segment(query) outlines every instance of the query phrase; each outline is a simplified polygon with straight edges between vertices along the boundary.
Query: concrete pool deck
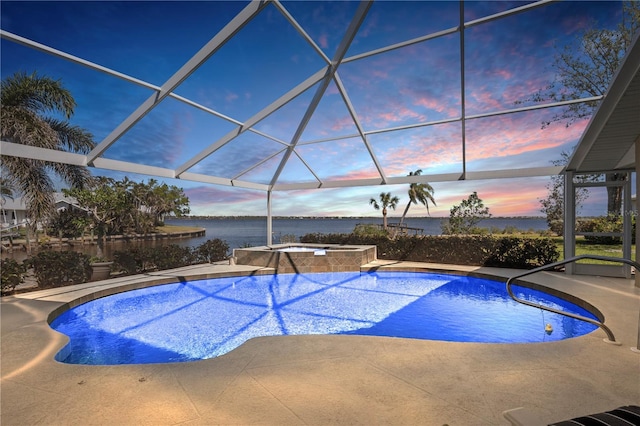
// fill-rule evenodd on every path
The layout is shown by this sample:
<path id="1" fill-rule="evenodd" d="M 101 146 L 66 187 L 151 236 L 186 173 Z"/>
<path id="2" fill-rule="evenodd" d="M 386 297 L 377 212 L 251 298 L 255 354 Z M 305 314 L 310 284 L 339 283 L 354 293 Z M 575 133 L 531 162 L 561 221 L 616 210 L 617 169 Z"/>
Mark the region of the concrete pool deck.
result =
<path id="1" fill-rule="evenodd" d="M 542 272 L 525 279 L 581 298 L 598 308 L 621 345 L 606 344 L 603 330 L 565 341 L 534 344 L 490 344 L 429 341 L 381 337 L 334 335 L 264 337 L 250 340 L 230 353 L 214 359 L 187 363 L 108 366 L 67 365 L 56 362 L 53 357 L 67 339 L 50 328 L 46 320 L 51 312 L 69 302 L 93 292 L 137 282 L 173 281 L 192 276 L 200 277 L 271 272 L 248 266 L 215 264 L 197 266 L 3 297 L 1 305 L 0 421 L 1 425 L 230 425 L 267 424 L 271 425 L 380 424 L 417 425 L 508 425 L 502 411 L 525 406 L 543 424 L 612 409 L 623 405 L 640 404 L 640 354 L 630 349 L 637 346 L 640 309 L 640 291 L 632 280 Z M 378 261 L 368 267 L 410 270 L 441 269 L 508 277 L 521 271 L 488 268 Z"/>

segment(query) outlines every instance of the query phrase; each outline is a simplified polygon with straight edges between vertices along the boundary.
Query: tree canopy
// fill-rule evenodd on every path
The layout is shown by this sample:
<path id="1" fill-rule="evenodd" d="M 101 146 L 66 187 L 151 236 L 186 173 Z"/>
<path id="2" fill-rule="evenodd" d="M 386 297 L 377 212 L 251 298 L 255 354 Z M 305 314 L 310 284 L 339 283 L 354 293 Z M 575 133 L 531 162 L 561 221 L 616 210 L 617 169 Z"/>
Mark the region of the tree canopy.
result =
<path id="1" fill-rule="evenodd" d="M 555 80 L 545 88 L 538 91 L 527 100 L 537 102 L 557 102 L 605 95 L 606 92 L 626 53 L 640 29 L 640 2 L 634 1 L 623 1 L 622 20 L 615 29 L 594 28 L 593 24 L 578 34 L 574 42 L 557 49 L 553 64 L 556 75 Z M 554 122 L 564 122 L 567 127 L 583 119 L 590 117 L 598 105 L 598 101 L 571 104 L 564 108 L 550 119 L 543 122 L 541 126 L 546 127 Z"/>
<path id="2" fill-rule="evenodd" d="M 181 188 L 165 184 L 159 185 L 157 181 L 152 178 L 148 183 L 140 182 L 134 182 L 125 177 L 121 182 L 105 177 L 97 177 L 94 184 L 88 188 L 75 188 L 64 190 L 65 195 L 75 198 L 79 207 L 86 210 L 89 214 L 93 228 L 100 236 L 107 235 L 133 233 L 148 233 L 153 231 L 154 227 L 161 224 L 165 215 L 171 214 L 177 216 L 181 216 L 189 212 L 188 199 Z"/>
<path id="3" fill-rule="evenodd" d="M 478 196 L 477 192 L 474 191 L 466 200 L 462 200 L 459 205 L 454 205 L 450 210 L 449 222 L 443 225 L 443 233 L 448 234 L 472 234 L 476 229 L 478 223 L 484 219 L 490 218 L 489 208 L 485 206 L 483 202 Z"/>
<path id="4" fill-rule="evenodd" d="M 94 146 L 92 135 L 79 127 L 71 125 L 68 121 L 73 115 L 76 104 L 70 92 L 62 86 L 61 81 L 34 74 L 18 73 L 3 79 L 0 89 L 0 137 L 4 141 L 36 147 L 80 153 L 88 153 Z M 70 186 L 80 188 L 86 187 L 92 180 L 89 170 L 83 166 L 64 164 L 41 160 L 1 155 L 2 180 L 24 196 L 30 220 L 36 222 L 46 218 L 54 212 L 54 186 L 52 175 L 56 176 Z M 64 121 L 53 117 L 57 116 L 64 116 Z"/>
<path id="5" fill-rule="evenodd" d="M 556 72 L 556 79 L 547 87 L 538 91 L 527 100 L 537 102 L 557 102 L 605 95 L 608 88 L 620 66 L 623 58 L 640 30 L 640 1 L 624 1 L 621 21 L 615 29 L 587 28 L 580 33 L 574 42 L 563 47 L 556 54 L 553 66 Z M 548 120 L 542 122 L 543 129 L 555 122 L 564 122 L 567 127 L 592 115 L 598 104 L 598 100 L 571 104 L 563 108 Z M 554 231 L 562 229 L 558 218 L 563 216 L 564 206 L 562 199 L 564 193 L 559 180 L 553 177 L 548 189 L 548 197 L 541 200 L 542 210 L 547 216 L 547 222 L 555 222 Z M 621 213 L 622 203 L 622 186 L 611 186 L 607 188 L 607 213 L 616 215 Z M 626 180 L 626 173 L 605 173 L 604 180 L 609 181 Z M 554 165 L 566 164 L 566 157 Z"/>
<path id="6" fill-rule="evenodd" d="M 399 198 L 397 196 L 393 196 L 388 192 L 382 192 L 379 196 L 380 204 L 375 198 L 371 198 L 369 203 L 377 210 L 382 210 L 383 220 L 383 225 L 384 229 L 387 229 L 387 218 L 388 208 L 395 210 L 399 202 Z"/>
<path id="7" fill-rule="evenodd" d="M 429 213 L 429 202 L 436 206 L 435 200 L 433 195 L 434 191 L 433 187 L 427 183 L 411 183 L 408 191 L 409 201 L 404 211 L 399 223 L 402 224 L 408 211 L 412 204 L 420 204 L 424 205 Z M 408 176 L 418 176 L 422 174 L 422 170 L 420 168 L 414 172 L 410 172 Z"/>

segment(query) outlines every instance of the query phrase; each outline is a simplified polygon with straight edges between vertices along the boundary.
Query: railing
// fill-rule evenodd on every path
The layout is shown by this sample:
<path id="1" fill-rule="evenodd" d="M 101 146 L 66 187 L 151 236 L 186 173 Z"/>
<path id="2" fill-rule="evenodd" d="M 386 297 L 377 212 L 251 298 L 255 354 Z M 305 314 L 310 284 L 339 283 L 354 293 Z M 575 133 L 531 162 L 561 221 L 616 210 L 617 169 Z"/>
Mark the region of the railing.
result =
<path id="1" fill-rule="evenodd" d="M 519 278 L 536 273 L 581 260 L 586 259 L 626 263 L 635 267 L 636 273 L 640 273 L 640 264 L 634 261 L 622 258 L 616 258 L 594 255 L 580 255 L 571 258 L 541 266 L 516 275 L 509 278 L 506 283 L 506 289 L 511 298 L 517 302 L 530 306 L 542 309 L 551 312 L 587 322 L 597 326 L 603 330 L 607 334 L 608 340 L 605 338 L 605 342 L 618 345 L 622 344 L 617 342 L 613 333 L 604 323 L 579 315 L 566 312 L 518 298 L 513 292 L 511 288 L 512 281 Z M 631 350 L 640 351 L 640 320 L 639 318 L 638 343 L 636 348 Z"/>

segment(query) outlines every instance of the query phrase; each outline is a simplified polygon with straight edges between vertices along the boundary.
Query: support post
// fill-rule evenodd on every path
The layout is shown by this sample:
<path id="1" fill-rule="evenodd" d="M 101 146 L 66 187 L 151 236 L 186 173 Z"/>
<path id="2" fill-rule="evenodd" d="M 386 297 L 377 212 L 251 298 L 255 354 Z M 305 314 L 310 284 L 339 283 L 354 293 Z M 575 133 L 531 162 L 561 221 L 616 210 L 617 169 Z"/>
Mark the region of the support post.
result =
<path id="1" fill-rule="evenodd" d="M 272 204 L 271 206 L 272 198 L 272 191 L 268 189 L 267 194 L 267 240 L 266 244 L 268 245 L 272 245 L 273 241 L 272 221 Z"/>
<path id="2" fill-rule="evenodd" d="M 635 149 L 635 178 L 636 198 L 635 203 L 633 207 L 633 213 L 636 217 L 636 222 L 638 219 L 638 190 L 640 182 L 640 175 L 638 172 L 638 168 L 640 164 L 640 150 L 638 146 L 638 142 L 640 142 L 640 135 L 635 141 L 634 145 Z M 635 257 L 636 261 L 640 259 L 640 226 L 636 223 L 636 228 L 635 232 L 636 242 Z M 640 289 L 640 271 L 636 270 L 635 273 L 635 287 Z M 639 326 L 638 345 L 640 350 L 640 320 L 639 322 Z"/>
<path id="3" fill-rule="evenodd" d="M 633 212 L 631 206 L 631 184 L 632 174 L 628 172 L 622 188 L 623 196 L 623 238 L 622 237 L 623 245 L 623 257 L 627 259 L 631 259 L 632 241 L 632 218 Z M 624 277 L 627 279 L 631 279 L 631 266 L 625 263 L 624 268 Z"/>
<path id="4" fill-rule="evenodd" d="M 576 219 L 574 178 L 574 173 L 571 171 L 564 171 L 564 201 L 563 234 L 564 260 L 575 257 L 575 227 Z M 568 275 L 572 275 L 574 272 L 574 263 L 572 262 L 565 265 L 565 271 Z"/>

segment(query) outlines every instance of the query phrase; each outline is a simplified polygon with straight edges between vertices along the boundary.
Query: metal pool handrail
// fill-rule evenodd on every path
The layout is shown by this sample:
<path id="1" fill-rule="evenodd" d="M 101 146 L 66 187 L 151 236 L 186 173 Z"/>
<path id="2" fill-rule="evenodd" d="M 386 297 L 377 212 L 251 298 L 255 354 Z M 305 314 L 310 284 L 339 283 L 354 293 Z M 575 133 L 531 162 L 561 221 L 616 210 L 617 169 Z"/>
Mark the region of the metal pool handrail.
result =
<path id="1" fill-rule="evenodd" d="M 580 255 L 571 258 L 541 266 L 516 275 L 509 278 L 506 283 L 506 288 L 508 293 L 512 299 L 519 303 L 538 308 L 561 315 L 588 322 L 599 327 L 607 334 L 608 340 L 605 338 L 605 342 L 618 345 L 622 343 L 616 342 L 613 332 L 603 323 L 583 316 L 562 311 L 549 307 L 524 300 L 516 297 L 511 288 L 512 281 L 519 278 L 539 272 L 554 268 L 562 265 L 584 259 L 588 259 L 617 262 L 622 262 L 636 267 L 636 273 L 640 273 L 640 264 L 634 261 L 622 258 L 614 258 L 596 255 Z M 640 349 L 640 327 L 639 329 L 638 345 Z"/>

